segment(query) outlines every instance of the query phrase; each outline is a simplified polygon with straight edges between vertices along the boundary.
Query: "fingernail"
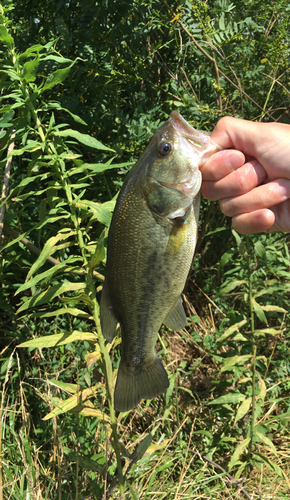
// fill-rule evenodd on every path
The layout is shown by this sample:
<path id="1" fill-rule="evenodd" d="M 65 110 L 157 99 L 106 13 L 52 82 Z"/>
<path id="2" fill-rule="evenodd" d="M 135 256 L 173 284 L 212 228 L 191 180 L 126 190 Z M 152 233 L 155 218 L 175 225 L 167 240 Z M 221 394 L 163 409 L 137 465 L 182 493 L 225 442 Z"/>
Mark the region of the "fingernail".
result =
<path id="1" fill-rule="evenodd" d="M 281 196 L 284 200 L 288 199 L 290 196 L 290 184 L 289 186 L 287 182 L 287 185 L 280 184 L 278 187 L 279 191 L 279 192 Z"/>
<path id="2" fill-rule="evenodd" d="M 237 170 L 240 167 L 244 164 L 245 160 L 244 154 L 239 151 L 232 151 L 234 152 L 229 152 L 225 160 L 226 165 L 233 171 Z"/>

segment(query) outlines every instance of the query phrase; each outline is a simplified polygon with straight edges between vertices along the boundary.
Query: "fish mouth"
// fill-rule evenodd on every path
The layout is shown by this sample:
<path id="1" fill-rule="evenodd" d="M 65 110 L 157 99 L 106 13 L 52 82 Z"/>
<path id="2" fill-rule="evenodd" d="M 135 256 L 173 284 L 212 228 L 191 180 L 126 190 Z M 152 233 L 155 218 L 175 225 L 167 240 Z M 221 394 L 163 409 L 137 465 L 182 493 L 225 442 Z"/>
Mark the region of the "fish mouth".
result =
<path id="1" fill-rule="evenodd" d="M 200 188 L 201 181 L 201 177 L 199 174 L 198 176 L 194 175 L 192 177 L 185 181 L 178 183 L 170 183 L 162 181 L 163 182 L 159 181 L 159 183 L 163 186 L 168 188 L 173 189 L 176 191 L 180 191 L 187 195 L 194 197 L 192 193 L 196 194 L 196 189 L 198 184 Z"/>
<path id="2" fill-rule="evenodd" d="M 204 163 L 215 153 L 222 150 L 223 148 L 212 141 L 210 137 L 210 133 L 205 131 L 199 130 L 194 129 L 180 114 L 180 113 L 174 110 L 172 111 L 168 120 L 174 128 L 179 136 L 187 140 L 190 145 L 192 146 L 199 158 L 198 165 L 199 169 L 201 169 Z M 186 181 L 184 186 L 186 190 L 186 185 L 188 181 Z"/>
<path id="3" fill-rule="evenodd" d="M 210 133 L 202 130 L 197 130 L 190 125 L 180 114 L 180 113 L 174 110 L 170 113 L 169 121 L 172 125 L 178 134 L 188 140 L 192 145 L 195 148 L 200 152 L 206 149 L 208 152 L 208 148 L 213 148 L 213 145 L 216 150 L 222 149 L 211 141 L 210 137 Z"/>

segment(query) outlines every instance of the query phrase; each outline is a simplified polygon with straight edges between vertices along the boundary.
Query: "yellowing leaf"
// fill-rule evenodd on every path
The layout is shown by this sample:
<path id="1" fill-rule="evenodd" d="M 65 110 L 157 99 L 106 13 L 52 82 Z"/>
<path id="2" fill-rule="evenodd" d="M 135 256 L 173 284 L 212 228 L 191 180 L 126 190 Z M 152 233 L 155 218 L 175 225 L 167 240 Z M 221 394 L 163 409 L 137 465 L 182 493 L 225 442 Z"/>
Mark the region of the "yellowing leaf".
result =
<path id="1" fill-rule="evenodd" d="M 91 341 L 97 341 L 96 335 L 90 332 L 81 332 L 76 330 L 71 333 L 67 332 L 46 336 L 36 338 L 25 342 L 16 347 L 44 348 L 53 347 L 63 345 L 79 340 L 84 341 L 84 340 Z"/>
<path id="2" fill-rule="evenodd" d="M 176 14 L 172 20 L 169 22 L 172 23 L 178 19 L 180 17 L 181 13 L 177 13 L 179 14 Z"/>
<path id="3" fill-rule="evenodd" d="M 236 393 L 231 393 L 224 395 L 214 400 L 209 402 L 208 404 L 212 405 L 217 404 L 236 404 L 244 400 L 245 399 L 245 395 Z"/>
<path id="4" fill-rule="evenodd" d="M 263 64 L 267 62 L 269 60 L 267 58 L 263 58 L 260 62 L 262 63 L 260 64 Z"/>
<path id="5" fill-rule="evenodd" d="M 236 414 L 235 423 L 239 420 L 243 418 L 248 412 L 251 405 L 252 398 L 250 397 L 249 397 L 243 401 L 239 407 Z"/>
<path id="6" fill-rule="evenodd" d="M 250 358 L 251 358 L 251 355 L 246 355 L 238 356 L 240 355 L 236 355 L 227 359 L 227 361 L 221 369 L 220 371 L 223 372 L 229 369 L 238 364 L 243 363 Z"/>
<path id="7" fill-rule="evenodd" d="M 229 337 L 236 331 L 247 323 L 247 320 L 245 319 L 231 326 L 226 330 L 225 331 L 219 339 L 216 340 L 219 342 L 220 342 L 228 338 Z"/>
<path id="8" fill-rule="evenodd" d="M 250 438 L 248 437 L 241 442 L 239 443 L 234 452 L 229 463 L 229 464 L 228 468 L 231 469 L 236 463 L 239 459 L 240 457 L 247 447 L 250 441 Z"/>
<path id="9" fill-rule="evenodd" d="M 66 413 L 85 401 L 88 398 L 93 396 L 103 384 L 99 384 L 97 385 L 80 391 L 76 394 L 63 401 L 47 415 L 42 420 L 47 420 L 63 413 Z"/>

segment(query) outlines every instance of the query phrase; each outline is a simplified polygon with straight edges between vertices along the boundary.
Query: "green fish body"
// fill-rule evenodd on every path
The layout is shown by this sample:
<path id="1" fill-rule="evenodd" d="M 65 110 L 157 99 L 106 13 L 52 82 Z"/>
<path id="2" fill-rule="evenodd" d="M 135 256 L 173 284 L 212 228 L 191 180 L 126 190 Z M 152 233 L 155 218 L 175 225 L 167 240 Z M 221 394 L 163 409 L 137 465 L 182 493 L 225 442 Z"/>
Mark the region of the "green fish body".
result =
<path id="1" fill-rule="evenodd" d="M 156 133 L 137 163 L 128 175 L 120 192 L 113 215 L 108 237 L 106 276 L 101 297 L 100 316 L 103 335 L 110 342 L 115 336 L 117 324 L 120 323 L 122 338 L 121 360 L 117 377 L 114 399 L 114 408 L 120 411 L 126 411 L 133 408 L 143 399 L 151 399 L 165 391 L 169 385 L 168 377 L 160 359 L 156 355 L 154 348 L 158 332 L 162 324 L 174 330 L 178 330 L 186 326 L 187 322 L 181 299 L 181 295 L 192 263 L 197 237 L 197 229 L 199 216 L 201 175 L 199 165 L 217 149 L 207 134 L 195 130 L 176 112 L 172 112 L 169 119 Z"/>

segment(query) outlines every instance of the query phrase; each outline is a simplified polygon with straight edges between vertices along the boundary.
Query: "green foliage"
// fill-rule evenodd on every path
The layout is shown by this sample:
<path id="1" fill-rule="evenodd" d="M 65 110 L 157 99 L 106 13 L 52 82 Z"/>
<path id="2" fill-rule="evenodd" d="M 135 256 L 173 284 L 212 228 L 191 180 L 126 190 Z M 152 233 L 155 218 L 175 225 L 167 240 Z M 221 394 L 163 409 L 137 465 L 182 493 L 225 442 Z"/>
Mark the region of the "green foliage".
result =
<path id="1" fill-rule="evenodd" d="M 0 5 L 1 60 L 0 169 L 2 177 L 8 157 L 12 163 L 0 263 L 1 395 L 0 496 L 14 500 L 44 498 L 129 498 L 239 498 L 240 478 L 247 477 L 246 492 L 251 496 L 262 487 L 271 495 L 287 498 L 289 469 L 289 304 L 290 260 L 287 235 L 262 235 L 243 238 L 229 228 L 229 223 L 216 206 L 203 199 L 198 250 L 187 290 L 190 327 L 182 333 L 160 335 L 160 351 L 170 376 L 170 387 L 165 395 L 127 414 L 115 415 L 112 404 L 113 387 L 119 360 L 118 337 L 111 346 L 104 343 L 99 325 L 98 304 L 106 263 L 106 238 L 117 193 L 126 173 L 172 108 L 177 108 L 194 126 L 210 130 L 219 117 L 227 114 L 251 119 L 289 121 L 288 57 L 289 49 L 289 8 L 287 0 L 234 2 L 223 0 L 168 2 L 119 2 L 21 0 Z"/>

